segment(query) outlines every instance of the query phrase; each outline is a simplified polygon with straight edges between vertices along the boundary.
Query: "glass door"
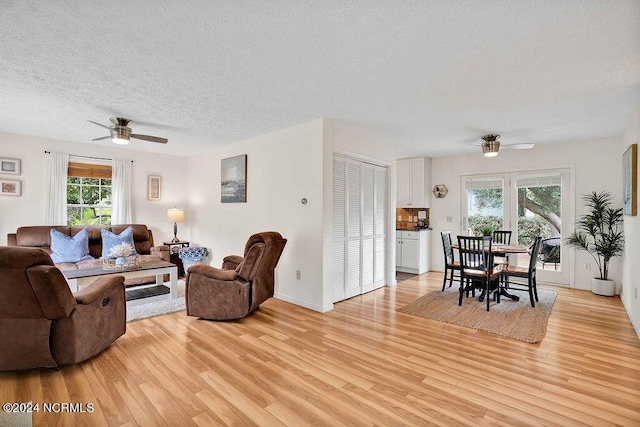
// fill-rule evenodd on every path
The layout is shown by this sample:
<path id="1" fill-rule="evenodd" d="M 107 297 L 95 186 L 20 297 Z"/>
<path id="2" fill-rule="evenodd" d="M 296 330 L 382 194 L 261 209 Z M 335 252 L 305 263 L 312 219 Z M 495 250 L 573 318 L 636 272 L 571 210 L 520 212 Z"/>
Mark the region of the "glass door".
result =
<path id="1" fill-rule="evenodd" d="M 516 218 L 515 236 L 517 244 L 531 245 L 536 235 L 543 237 L 537 264 L 537 281 L 569 285 L 571 269 L 567 250 L 562 243 L 570 231 L 568 218 L 569 206 L 569 170 L 559 170 L 512 174 L 513 191 L 516 199 L 511 203 L 514 210 L 512 217 Z M 528 267 L 529 260 L 528 256 L 518 255 L 517 264 L 523 267 Z"/>
<path id="2" fill-rule="evenodd" d="M 492 234 L 492 230 L 500 230 L 505 229 L 505 223 L 508 227 L 508 212 L 505 211 L 505 200 L 508 200 L 508 193 L 509 189 L 505 185 L 506 180 L 504 176 L 474 176 L 472 177 L 463 177 L 462 184 L 464 189 L 463 196 L 462 234 L 480 236 L 486 233 Z"/>
<path id="3" fill-rule="evenodd" d="M 539 282 L 568 285 L 572 268 L 572 261 L 568 255 L 569 251 L 562 243 L 570 233 L 569 211 L 570 207 L 570 169 L 555 170 L 462 177 L 462 215 L 461 234 L 472 235 L 482 235 L 492 230 L 512 230 L 511 244 L 529 245 L 533 243 L 535 236 L 542 236 L 543 242 L 537 264 L 537 278 Z M 509 261 L 523 267 L 529 267 L 529 256 L 525 254 L 510 255 Z"/>

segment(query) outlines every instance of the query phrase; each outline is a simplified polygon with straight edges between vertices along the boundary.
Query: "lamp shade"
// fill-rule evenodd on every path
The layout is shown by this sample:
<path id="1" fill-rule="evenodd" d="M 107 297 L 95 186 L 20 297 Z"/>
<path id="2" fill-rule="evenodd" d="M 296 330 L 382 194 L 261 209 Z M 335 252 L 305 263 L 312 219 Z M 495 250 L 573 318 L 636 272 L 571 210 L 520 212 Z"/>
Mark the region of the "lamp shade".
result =
<path id="1" fill-rule="evenodd" d="M 172 222 L 176 223 L 180 223 L 184 222 L 184 212 L 182 209 L 176 208 L 174 207 L 167 210 L 167 219 Z"/>

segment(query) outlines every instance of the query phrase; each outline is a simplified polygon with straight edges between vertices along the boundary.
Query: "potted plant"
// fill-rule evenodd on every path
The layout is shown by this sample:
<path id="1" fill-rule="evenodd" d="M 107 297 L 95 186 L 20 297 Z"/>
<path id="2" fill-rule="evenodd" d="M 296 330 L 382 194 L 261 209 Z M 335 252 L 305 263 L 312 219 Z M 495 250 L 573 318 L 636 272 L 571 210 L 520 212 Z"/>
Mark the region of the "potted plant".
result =
<path id="1" fill-rule="evenodd" d="M 482 236 L 492 236 L 494 231 L 494 228 L 490 225 L 482 225 L 479 230 Z"/>
<path id="2" fill-rule="evenodd" d="M 598 192 L 594 191 L 590 194 L 584 195 L 583 199 L 590 211 L 578 220 L 576 224 L 577 231 L 571 234 L 565 243 L 579 250 L 587 251 L 594 259 L 599 270 L 600 276 L 592 280 L 592 291 L 597 294 L 611 296 L 615 291 L 615 282 L 608 279 L 609 269 L 609 262 L 611 258 L 622 255 L 624 245 L 624 237 L 621 228 L 623 221 L 622 208 L 612 208 L 611 193 L 606 191 Z"/>

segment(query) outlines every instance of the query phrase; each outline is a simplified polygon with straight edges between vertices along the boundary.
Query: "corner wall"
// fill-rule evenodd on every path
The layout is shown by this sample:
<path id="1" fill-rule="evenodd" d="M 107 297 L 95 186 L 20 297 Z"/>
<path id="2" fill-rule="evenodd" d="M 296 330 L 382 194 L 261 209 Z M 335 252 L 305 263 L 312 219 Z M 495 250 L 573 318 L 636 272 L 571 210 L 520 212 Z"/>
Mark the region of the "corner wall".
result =
<path id="1" fill-rule="evenodd" d="M 153 232 L 156 246 L 173 237 L 173 226 L 166 219 L 166 210 L 174 206 L 187 208 L 187 198 L 184 190 L 187 186 L 187 178 L 185 174 L 187 158 L 181 157 L 150 153 L 117 147 L 108 141 L 103 144 L 87 144 L 1 132 L 0 133 L 0 157 L 17 158 L 21 160 L 21 175 L 16 176 L 0 174 L 1 178 L 22 180 L 22 197 L 0 196 L 0 245 L 6 245 L 6 234 L 15 232 L 18 227 L 44 224 L 45 192 L 47 156 L 44 151 L 64 152 L 74 155 L 133 160 L 132 210 L 133 208 L 133 222 L 146 224 Z M 162 175 L 162 196 L 160 201 L 147 201 L 147 175 Z M 190 218 L 186 217 L 186 224 L 178 225 L 179 236 L 187 241 L 186 227 Z"/>
<path id="2" fill-rule="evenodd" d="M 640 215 L 634 216 L 624 215 L 625 248 L 623 259 L 623 279 L 622 284 L 621 299 L 639 337 L 640 337 L 640 294 L 640 265 L 637 261 L 640 257 Z M 635 113 L 627 128 L 621 147 L 618 153 L 620 159 L 629 146 L 634 143 L 640 144 L 640 108 Z"/>
<path id="3" fill-rule="evenodd" d="M 280 232 L 288 241 L 276 270 L 276 297 L 321 312 L 328 310 L 323 301 L 323 196 L 324 120 L 318 119 L 311 122 L 262 135 L 219 148 L 205 154 L 188 158 L 188 190 L 190 226 L 190 237 L 200 245 L 208 247 L 211 253 L 211 266 L 220 267 L 223 257 L 233 254 L 242 255 L 248 237 L 257 232 L 271 230 Z M 221 159 L 247 153 L 247 203 L 220 203 Z M 303 197 L 308 199 L 306 206 L 300 202 Z M 296 271 L 300 271 L 300 280 L 296 279 Z"/>

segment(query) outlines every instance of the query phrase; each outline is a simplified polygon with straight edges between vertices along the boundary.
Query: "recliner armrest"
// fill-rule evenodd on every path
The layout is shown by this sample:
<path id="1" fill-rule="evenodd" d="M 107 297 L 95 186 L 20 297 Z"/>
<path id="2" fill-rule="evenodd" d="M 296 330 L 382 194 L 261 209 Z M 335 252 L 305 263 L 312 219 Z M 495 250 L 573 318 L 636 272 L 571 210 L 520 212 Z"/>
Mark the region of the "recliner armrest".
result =
<path id="1" fill-rule="evenodd" d="M 169 262 L 170 260 L 170 248 L 167 246 L 155 246 L 150 248 L 150 252 L 151 254 L 159 257 L 160 258 L 164 261 Z"/>
<path id="2" fill-rule="evenodd" d="M 103 298 L 112 291 L 112 289 L 119 287 L 124 287 L 124 276 L 104 276 L 99 278 L 90 285 L 78 292 L 74 294 L 77 304 L 89 305 Z"/>
<path id="3" fill-rule="evenodd" d="M 220 269 L 206 265 L 194 265 L 188 269 L 189 275 L 197 274 L 210 279 L 222 281 L 231 281 L 235 280 L 239 276 L 235 270 L 228 270 Z"/>

